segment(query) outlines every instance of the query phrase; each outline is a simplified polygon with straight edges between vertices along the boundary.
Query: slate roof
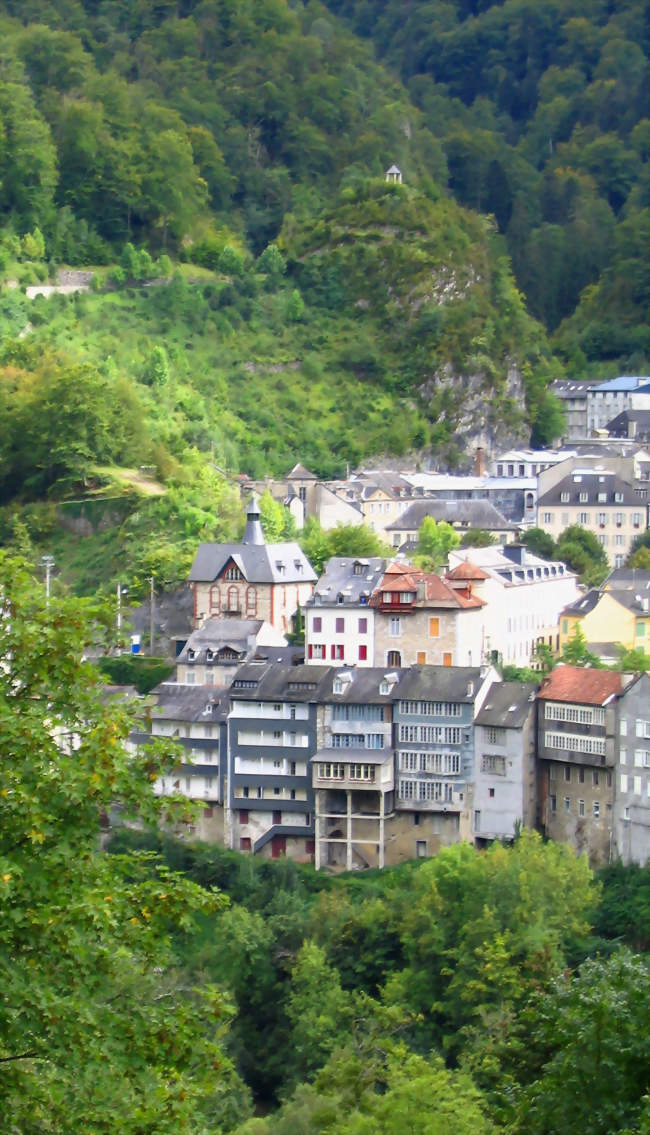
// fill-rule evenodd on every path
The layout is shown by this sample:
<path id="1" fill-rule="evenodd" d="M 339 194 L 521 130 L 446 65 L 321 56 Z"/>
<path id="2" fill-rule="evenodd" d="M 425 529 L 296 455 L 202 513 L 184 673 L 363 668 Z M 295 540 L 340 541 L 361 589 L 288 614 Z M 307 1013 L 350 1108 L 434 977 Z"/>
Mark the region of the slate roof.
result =
<path id="1" fill-rule="evenodd" d="M 624 410 L 611 420 L 606 427 L 610 434 L 616 437 L 629 438 L 628 425 L 633 421 L 636 425 L 636 431 L 633 440 L 638 441 L 642 440 L 646 441 L 650 436 L 650 410 Z"/>
<path id="2" fill-rule="evenodd" d="M 495 682 L 491 687 L 480 711 L 475 718 L 476 724 L 487 726 L 511 728 L 521 728 L 534 707 L 534 696 L 538 686 L 534 683 L 516 682 Z"/>
<path id="3" fill-rule="evenodd" d="M 472 703 L 482 683 L 481 670 L 477 667 L 418 666 L 404 671 L 399 690 L 399 698 L 411 700 L 445 700 Z M 467 693 L 470 682 L 473 686 L 473 693 Z"/>
<path id="4" fill-rule="evenodd" d="M 297 463 L 292 469 L 285 479 L 288 481 L 293 479 L 298 480 L 310 480 L 317 481 L 317 476 L 307 469 L 304 465 Z"/>
<path id="5" fill-rule="evenodd" d="M 322 687 L 321 700 L 334 703 L 367 704 L 388 704 L 393 701 L 402 677 L 408 670 L 389 667 L 340 667 L 331 667 Z M 343 679 L 343 690 L 339 693 L 334 692 L 334 682 Z M 380 687 L 384 680 L 388 680 L 390 688 L 387 693 L 382 693 Z"/>
<path id="6" fill-rule="evenodd" d="M 332 557 L 327 563 L 324 571 L 317 583 L 313 594 L 307 602 L 307 606 L 320 606 L 346 604 L 359 604 L 364 597 L 368 601 L 383 576 L 388 560 L 383 557 Z"/>
<path id="7" fill-rule="evenodd" d="M 561 615 L 583 617 L 596 607 L 601 597 L 600 589 L 594 588 L 582 595 L 571 604 L 568 605 L 562 610 Z"/>
<path id="8" fill-rule="evenodd" d="M 397 520 L 386 526 L 386 531 L 418 530 L 426 517 L 432 517 L 436 522 L 445 521 L 453 525 L 493 531 L 515 531 L 517 526 L 506 520 L 490 501 L 463 498 L 452 500 L 443 500 L 429 499 L 413 502 Z"/>
<path id="9" fill-rule="evenodd" d="M 266 544 L 261 526 L 259 506 L 254 494 L 249 504 L 245 531 L 241 542 L 224 544 L 208 543 L 199 545 L 189 576 L 189 582 L 212 583 L 219 577 L 231 559 L 249 583 L 291 583 L 316 580 L 317 576 L 297 542 Z"/>
<path id="10" fill-rule="evenodd" d="M 216 722 L 225 720 L 228 712 L 228 697 L 223 691 L 217 692 L 210 687 L 202 686 L 191 686 L 170 682 L 162 682 L 153 691 L 158 703 L 152 708 L 152 718 L 167 720 L 176 720 L 189 722 L 200 721 Z"/>
<path id="11" fill-rule="evenodd" d="M 249 583 L 292 583 L 317 580 L 317 576 L 298 543 L 285 543 L 272 545 L 218 544 L 199 545 L 189 576 L 189 582 L 215 582 L 231 559 Z"/>
<path id="12" fill-rule="evenodd" d="M 641 593 L 650 590 L 650 571 L 644 571 L 640 569 L 622 568 L 617 568 L 611 572 L 602 585 L 603 589 L 610 589 L 619 591 L 626 589 L 635 590 Z"/>
<path id="13" fill-rule="evenodd" d="M 241 654 L 254 647 L 256 637 L 263 625 L 263 620 L 255 620 L 210 618 L 201 627 L 193 632 L 178 657 L 180 663 L 191 661 L 197 663 L 208 661 L 208 651 L 215 653 L 227 646 Z M 194 658 L 189 658 L 189 651 L 194 651 Z"/>
<path id="14" fill-rule="evenodd" d="M 625 507 L 635 506 L 641 512 L 645 506 L 635 494 L 633 486 L 616 474 L 600 467 L 600 469 L 575 469 L 546 492 L 538 497 L 538 509 L 553 506 L 571 505 L 576 506 L 580 505 L 596 507 L 600 505 L 619 505 Z M 606 501 L 598 501 L 599 494 L 606 494 Z M 615 501 L 615 494 L 619 494 L 623 499 Z M 562 500 L 562 494 L 568 494 L 568 500 Z M 587 496 L 587 500 L 580 500 L 581 494 Z"/>
<path id="15" fill-rule="evenodd" d="M 617 672 L 573 666 L 559 663 L 543 681 L 537 696 L 539 699 L 602 706 L 622 690 L 622 674 Z"/>
<path id="16" fill-rule="evenodd" d="M 273 662 L 265 664 L 250 662 L 241 666 L 237 671 L 229 688 L 230 696 L 239 700 L 271 701 L 284 698 L 296 702 L 314 702 L 320 700 L 319 692 L 323 683 L 329 675 L 330 667 L 301 664 L 297 666 L 289 665 L 279 666 Z"/>

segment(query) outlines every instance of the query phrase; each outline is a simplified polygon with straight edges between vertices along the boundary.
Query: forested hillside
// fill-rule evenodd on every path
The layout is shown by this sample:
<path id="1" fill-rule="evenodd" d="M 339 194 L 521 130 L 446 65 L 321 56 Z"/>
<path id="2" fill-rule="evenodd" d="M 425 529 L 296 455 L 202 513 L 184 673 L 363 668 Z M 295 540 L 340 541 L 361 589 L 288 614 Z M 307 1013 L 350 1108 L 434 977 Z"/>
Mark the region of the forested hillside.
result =
<path id="1" fill-rule="evenodd" d="M 11 537 L 15 507 L 29 505 L 29 535 L 39 543 L 52 516 L 33 517 L 38 501 L 118 495 L 111 469 L 148 467 L 161 491 L 182 496 L 183 521 L 167 536 L 176 546 L 231 530 L 225 490 L 205 462 L 229 473 L 285 473 L 298 458 L 320 475 L 334 475 L 370 456 L 431 458 L 451 467 L 467 467 L 475 443 L 549 442 L 563 427 L 546 383 L 560 374 L 642 372 L 647 365 L 648 221 L 647 21 L 639 1 L 617 6 L 511 0 L 504 4 L 291 3 L 287 0 L 112 4 L 0 2 L 0 281 L 0 401 L 7 423 L 0 445 L 0 536 Z M 125 530 L 125 508 L 117 508 L 121 548 L 152 536 L 148 520 L 174 508 L 137 498 Z M 56 282 L 69 266 L 94 272 L 91 293 L 27 299 L 24 288 Z M 187 499 L 198 472 L 213 484 L 201 507 Z M 386 185 L 383 172 L 395 161 L 404 173 L 403 185 Z"/>
<path id="2" fill-rule="evenodd" d="M 378 56 L 400 74 L 426 125 L 441 143 L 447 162 L 450 191 L 467 206 L 493 215 L 506 240 L 518 281 L 533 313 L 552 331 L 577 309 L 576 317 L 561 329 L 556 341 L 574 372 L 599 360 L 621 360 L 621 367 L 641 372 L 650 354 L 648 307 L 650 292 L 647 251 L 650 238 L 650 10 L 644 0 L 624 0 L 616 4 L 598 0 L 452 0 L 444 4 L 390 0 L 331 0 L 327 5 L 362 37 L 373 40 Z"/>

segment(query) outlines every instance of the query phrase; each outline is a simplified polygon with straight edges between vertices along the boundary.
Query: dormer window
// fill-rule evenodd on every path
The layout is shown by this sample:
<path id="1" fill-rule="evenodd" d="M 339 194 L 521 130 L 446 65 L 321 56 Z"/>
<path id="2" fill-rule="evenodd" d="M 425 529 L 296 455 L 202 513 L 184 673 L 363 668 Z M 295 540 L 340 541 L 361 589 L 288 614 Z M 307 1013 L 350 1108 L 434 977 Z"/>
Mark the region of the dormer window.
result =
<path id="1" fill-rule="evenodd" d="M 570 493 L 565 491 L 560 493 L 560 498 L 562 503 L 568 503 L 570 499 Z"/>
<path id="2" fill-rule="evenodd" d="M 278 573 L 283 574 L 285 571 L 285 564 L 281 561 L 276 561 L 276 568 L 278 572 Z"/>
<path id="3" fill-rule="evenodd" d="M 224 579 L 228 581 L 236 581 L 242 579 L 242 575 L 238 567 L 234 565 L 229 566 L 224 575 Z"/>
<path id="4" fill-rule="evenodd" d="M 188 649 L 187 658 L 189 662 L 194 661 L 195 657 L 196 657 L 196 653 L 194 649 Z"/>
<path id="5" fill-rule="evenodd" d="M 390 695 L 391 686 L 389 682 L 384 679 L 380 683 L 379 689 L 379 693 L 383 696 Z"/>
<path id="6" fill-rule="evenodd" d="M 582 503 L 586 503 L 588 500 L 588 493 L 586 492 L 580 492 L 579 497 L 579 501 Z"/>
<path id="7" fill-rule="evenodd" d="M 342 680 L 339 678 L 335 678 L 333 685 L 333 692 L 336 694 L 342 694 L 344 687 Z"/>
<path id="8" fill-rule="evenodd" d="M 355 561 L 353 565 L 353 575 L 362 575 L 364 571 L 364 567 L 359 561 Z"/>
<path id="9" fill-rule="evenodd" d="M 623 493 L 621 492 L 615 492 L 614 495 L 614 499 L 616 503 L 622 503 L 623 501 Z"/>

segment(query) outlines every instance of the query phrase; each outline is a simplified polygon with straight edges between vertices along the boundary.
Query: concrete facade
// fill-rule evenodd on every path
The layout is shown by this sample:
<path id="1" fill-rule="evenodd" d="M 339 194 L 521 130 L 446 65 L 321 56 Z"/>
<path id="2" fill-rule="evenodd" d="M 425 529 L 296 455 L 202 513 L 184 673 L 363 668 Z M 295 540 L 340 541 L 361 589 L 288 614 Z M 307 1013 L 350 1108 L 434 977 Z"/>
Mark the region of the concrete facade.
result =
<path id="1" fill-rule="evenodd" d="M 626 688 L 617 703 L 617 738 L 618 756 L 617 760 L 613 824 L 613 853 L 626 864 L 635 863 L 644 866 L 650 859 L 650 674 L 644 673 L 635 678 Z"/>
<path id="2" fill-rule="evenodd" d="M 505 682 L 493 684 L 475 721 L 474 833 L 476 840 L 513 839 L 520 826 L 534 827 L 536 817 L 536 772 L 535 763 L 536 741 L 536 686 L 529 683 Z"/>

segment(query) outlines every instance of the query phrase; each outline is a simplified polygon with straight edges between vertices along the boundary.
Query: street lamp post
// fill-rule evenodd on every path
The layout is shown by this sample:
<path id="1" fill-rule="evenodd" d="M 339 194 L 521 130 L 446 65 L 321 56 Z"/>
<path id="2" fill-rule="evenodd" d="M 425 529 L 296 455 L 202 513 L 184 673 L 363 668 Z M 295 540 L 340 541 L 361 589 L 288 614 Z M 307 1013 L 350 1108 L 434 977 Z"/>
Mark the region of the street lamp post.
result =
<path id="1" fill-rule="evenodd" d="M 49 555 L 45 555 L 41 557 L 41 562 L 45 569 L 45 583 L 46 605 L 49 605 L 51 585 L 51 574 L 55 561 L 53 556 Z"/>

